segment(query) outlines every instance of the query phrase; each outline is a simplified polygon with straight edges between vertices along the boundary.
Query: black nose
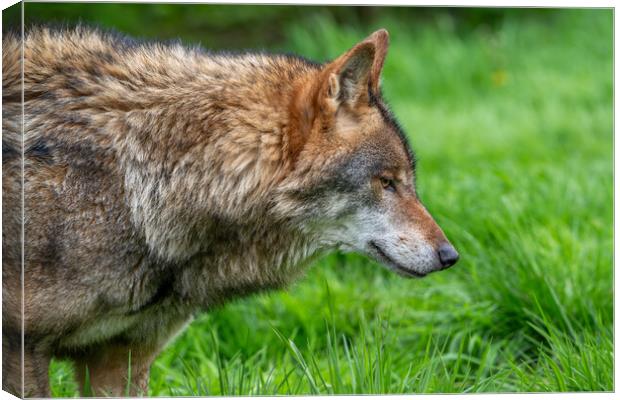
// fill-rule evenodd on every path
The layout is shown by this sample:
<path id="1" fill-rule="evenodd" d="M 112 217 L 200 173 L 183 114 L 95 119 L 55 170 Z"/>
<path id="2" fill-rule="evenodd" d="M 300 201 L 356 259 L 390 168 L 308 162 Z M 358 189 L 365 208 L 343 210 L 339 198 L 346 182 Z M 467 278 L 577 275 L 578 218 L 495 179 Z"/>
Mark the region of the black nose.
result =
<path id="1" fill-rule="evenodd" d="M 440 245 L 438 249 L 438 253 L 440 261 L 443 267 L 443 268 L 447 268 L 455 264 L 459 260 L 459 255 L 455 248 L 449 243 L 445 242 Z"/>

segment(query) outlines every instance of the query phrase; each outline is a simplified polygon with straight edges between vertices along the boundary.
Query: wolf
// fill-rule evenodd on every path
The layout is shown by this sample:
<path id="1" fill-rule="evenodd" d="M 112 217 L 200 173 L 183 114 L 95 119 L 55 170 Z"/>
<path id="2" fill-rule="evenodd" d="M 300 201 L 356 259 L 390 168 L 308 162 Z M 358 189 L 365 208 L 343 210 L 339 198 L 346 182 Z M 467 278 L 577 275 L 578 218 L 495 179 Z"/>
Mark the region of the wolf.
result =
<path id="1" fill-rule="evenodd" d="M 388 48 L 388 31 L 378 30 L 329 63 L 316 63 L 294 55 L 259 53 L 217 53 L 176 43 L 138 42 L 118 34 L 81 26 L 61 29 L 31 27 L 22 38 L 10 34 L 3 39 L 3 340 L 3 389 L 21 397 L 49 396 L 48 367 L 51 357 L 73 360 L 79 385 L 88 378 L 93 394 L 123 396 L 129 384 L 131 395 L 147 395 L 149 367 L 156 355 L 199 311 L 208 311 L 232 299 L 284 287 L 300 276 L 314 258 L 333 250 L 362 253 L 405 277 L 420 277 L 456 264 L 459 255 L 417 197 L 415 186 L 415 158 L 406 136 L 381 96 L 380 76 Z"/>

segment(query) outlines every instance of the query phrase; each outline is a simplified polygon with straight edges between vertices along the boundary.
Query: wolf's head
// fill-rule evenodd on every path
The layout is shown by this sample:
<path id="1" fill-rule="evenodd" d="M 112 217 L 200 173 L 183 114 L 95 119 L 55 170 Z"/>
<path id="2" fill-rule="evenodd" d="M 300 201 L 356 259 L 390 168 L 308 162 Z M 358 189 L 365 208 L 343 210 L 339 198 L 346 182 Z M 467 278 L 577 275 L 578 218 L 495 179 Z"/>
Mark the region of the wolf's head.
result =
<path id="1" fill-rule="evenodd" d="M 388 33 L 384 30 L 379 30 L 333 61 L 299 83 L 291 106 L 292 126 L 289 147 L 294 160 L 294 170 L 284 184 L 286 204 L 304 219 L 306 227 L 314 232 L 324 246 L 334 246 L 346 251 L 361 252 L 374 258 L 391 269 L 404 275 L 421 277 L 431 272 L 447 268 L 457 262 L 459 255 L 417 197 L 415 185 L 415 158 L 404 134 L 381 98 L 379 87 L 380 74 L 388 46 Z"/>

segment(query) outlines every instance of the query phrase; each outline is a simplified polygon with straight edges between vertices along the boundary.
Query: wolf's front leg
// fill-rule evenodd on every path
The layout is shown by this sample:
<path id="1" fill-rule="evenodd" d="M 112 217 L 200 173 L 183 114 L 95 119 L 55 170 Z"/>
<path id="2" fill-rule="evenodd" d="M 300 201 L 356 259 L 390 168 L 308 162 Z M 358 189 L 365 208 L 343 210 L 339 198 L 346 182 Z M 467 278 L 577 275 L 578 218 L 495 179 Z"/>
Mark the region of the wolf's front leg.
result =
<path id="1" fill-rule="evenodd" d="M 105 396 L 121 397 L 132 396 L 148 396 L 149 367 L 157 354 L 157 349 L 121 344 L 105 344 L 95 349 L 85 352 L 73 357 L 75 364 L 76 376 L 80 389 L 81 394 L 100 397 Z"/>
<path id="2" fill-rule="evenodd" d="M 51 397 L 49 387 L 48 373 L 50 358 L 48 354 L 30 343 L 26 336 L 22 359 L 22 349 L 21 334 L 9 329 L 3 329 L 2 358 L 2 365 L 3 369 L 2 384 L 2 389 L 18 397 Z"/>

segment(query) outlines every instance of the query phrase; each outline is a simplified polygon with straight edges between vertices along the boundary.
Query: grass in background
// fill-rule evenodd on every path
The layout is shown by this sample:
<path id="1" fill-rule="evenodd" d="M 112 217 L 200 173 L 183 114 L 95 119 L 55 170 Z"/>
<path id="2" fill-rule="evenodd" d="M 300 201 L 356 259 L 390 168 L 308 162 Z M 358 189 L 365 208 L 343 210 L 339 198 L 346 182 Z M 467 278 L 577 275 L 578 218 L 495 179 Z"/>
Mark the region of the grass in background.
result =
<path id="1" fill-rule="evenodd" d="M 498 26 L 461 33 L 446 15 L 418 27 L 393 18 L 378 21 L 374 27 L 342 26 L 325 14 L 302 24 L 288 26 L 284 48 L 320 60 L 333 58 L 380 26 L 389 29 L 392 42 L 384 71 L 384 94 L 410 137 L 419 159 L 418 186 L 422 199 L 461 254 L 461 261 L 452 269 L 418 280 L 403 280 L 361 256 L 334 254 L 317 261 L 305 279 L 288 290 L 246 298 L 201 316 L 161 354 L 151 369 L 150 395 L 197 395 L 402 393 L 538 391 L 613 391 L 612 138 L 612 11 L 602 10 L 556 11 L 551 18 L 527 19 L 505 18 Z M 76 390 L 69 364 L 54 362 L 51 371 L 52 390 L 55 396 L 75 396 Z"/>

